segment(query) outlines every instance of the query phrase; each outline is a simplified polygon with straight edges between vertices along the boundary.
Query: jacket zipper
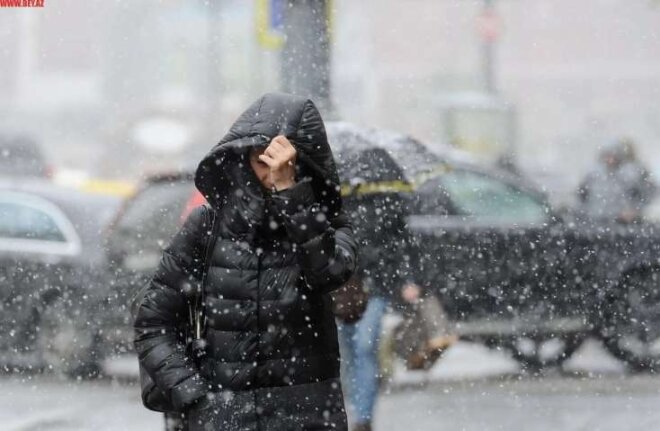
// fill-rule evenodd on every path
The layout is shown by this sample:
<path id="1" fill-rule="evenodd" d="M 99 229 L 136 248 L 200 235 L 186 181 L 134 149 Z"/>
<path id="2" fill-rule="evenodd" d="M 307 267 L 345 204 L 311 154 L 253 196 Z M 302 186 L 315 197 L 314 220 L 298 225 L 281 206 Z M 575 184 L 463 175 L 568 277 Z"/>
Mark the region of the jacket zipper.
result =
<path id="1" fill-rule="evenodd" d="M 257 281 L 256 302 L 257 340 L 255 376 L 254 381 L 253 394 L 256 418 L 256 427 L 257 431 L 260 431 L 260 416 L 258 412 L 258 405 L 257 392 L 258 374 L 260 355 L 260 303 L 260 284 L 261 266 L 263 253 L 263 249 L 261 246 L 261 241 L 257 241 L 257 247 L 256 251 L 257 255 Z"/>

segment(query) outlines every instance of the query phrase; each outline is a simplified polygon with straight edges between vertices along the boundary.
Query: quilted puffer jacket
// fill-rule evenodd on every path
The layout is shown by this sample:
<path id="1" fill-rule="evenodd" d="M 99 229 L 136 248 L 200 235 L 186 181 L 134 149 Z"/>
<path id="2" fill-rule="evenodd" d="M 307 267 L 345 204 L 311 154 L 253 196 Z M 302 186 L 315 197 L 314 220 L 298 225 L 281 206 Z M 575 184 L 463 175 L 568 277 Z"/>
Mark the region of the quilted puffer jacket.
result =
<path id="1" fill-rule="evenodd" d="M 194 182 L 216 212 L 219 234 L 212 251 L 205 292 L 205 305 L 207 354 L 200 360 L 192 360 L 176 333 L 187 316 L 191 287 L 201 271 L 204 239 L 209 230 L 204 226 L 201 208 L 194 211 L 165 250 L 159 266 L 135 320 L 135 347 L 141 363 L 159 387 L 164 389 L 179 408 L 187 410 L 190 430 L 345 430 L 347 426 L 339 374 L 339 356 L 336 329 L 329 292 L 341 286 L 355 270 L 357 250 L 351 227 L 342 213 L 339 180 L 320 114 L 311 101 L 285 94 L 266 94 L 237 119 L 227 135 L 200 162 Z M 285 135 L 297 150 L 296 185 L 280 192 L 264 190 L 250 166 L 248 156 L 252 146 L 266 145 L 278 134 Z"/>

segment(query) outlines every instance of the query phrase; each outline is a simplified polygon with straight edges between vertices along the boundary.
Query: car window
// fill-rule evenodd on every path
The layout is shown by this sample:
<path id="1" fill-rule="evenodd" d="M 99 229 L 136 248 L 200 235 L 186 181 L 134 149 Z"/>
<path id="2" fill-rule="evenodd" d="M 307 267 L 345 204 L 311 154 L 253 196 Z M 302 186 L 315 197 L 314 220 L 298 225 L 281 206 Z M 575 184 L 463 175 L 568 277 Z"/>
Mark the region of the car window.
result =
<path id="1" fill-rule="evenodd" d="M 145 189 L 129 203 L 118 223 L 118 228 L 124 232 L 132 232 L 131 237 L 148 247 L 154 242 L 161 241 L 167 241 L 177 230 L 182 212 L 194 189 L 191 181 L 179 181 L 175 182 L 166 182 L 154 184 Z"/>
<path id="2" fill-rule="evenodd" d="M 527 224 L 544 222 L 547 218 L 547 206 L 535 196 L 514 186 L 480 173 L 457 169 L 448 172 L 428 182 L 421 188 L 427 198 L 423 205 L 426 214 L 430 214 L 435 206 L 441 206 L 443 210 L 436 210 L 441 213 L 450 205 L 456 215 L 470 216 L 475 220 L 496 223 Z"/>
<path id="3" fill-rule="evenodd" d="M 11 239 L 27 239 L 58 242 L 66 242 L 65 235 L 51 215 L 40 209 L 18 203 L 8 202 L 0 202 L 0 237 Z"/>

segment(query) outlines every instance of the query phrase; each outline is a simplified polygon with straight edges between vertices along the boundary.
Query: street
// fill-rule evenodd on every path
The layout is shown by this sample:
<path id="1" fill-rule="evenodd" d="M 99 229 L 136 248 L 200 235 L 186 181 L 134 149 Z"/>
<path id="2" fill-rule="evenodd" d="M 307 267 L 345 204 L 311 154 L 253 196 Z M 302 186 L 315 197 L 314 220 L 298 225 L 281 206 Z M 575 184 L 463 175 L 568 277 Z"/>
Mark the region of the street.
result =
<path id="1" fill-rule="evenodd" d="M 502 430 L 654 430 L 660 421 L 660 377 L 649 375 L 630 375 L 594 341 L 590 340 L 566 366 L 567 373 L 552 371 L 542 378 L 520 375 L 516 364 L 503 353 L 489 351 L 481 346 L 460 342 L 427 374 L 404 372 L 395 374 L 392 386 L 386 389 L 377 407 L 375 429 L 379 431 Z M 0 400 L 0 422 L 4 431 L 104 430 L 159 430 L 161 425 L 161 415 L 145 410 L 140 403 L 138 384 L 107 380 L 95 382 L 62 381 L 52 376 L 30 376 L 8 375 L 2 377 Z"/>
<path id="2" fill-rule="evenodd" d="M 620 375 L 597 378 L 575 378 L 553 377 L 543 379 L 495 380 L 431 385 L 420 391 L 402 391 L 390 394 L 383 398 L 377 412 L 376 429 L 383 431 L 406 430 L 433 431 L 456 430 L 474 431 L 493 430 L 564 430 L 568 431 L 589 430 L 656 430 L 660 419 L 658 408 L 660 400 L 660 378 L 647 376 L 625 377 Z"/>

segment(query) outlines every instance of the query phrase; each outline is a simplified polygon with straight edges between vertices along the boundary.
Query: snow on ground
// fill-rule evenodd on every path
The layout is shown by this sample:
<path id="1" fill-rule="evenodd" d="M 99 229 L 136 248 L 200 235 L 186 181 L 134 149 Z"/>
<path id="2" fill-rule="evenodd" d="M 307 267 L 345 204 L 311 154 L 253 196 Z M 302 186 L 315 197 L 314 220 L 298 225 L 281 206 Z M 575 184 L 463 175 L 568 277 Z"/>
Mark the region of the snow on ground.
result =
<path id="1" fill-rule="evenodd" d="M 518 377 L 519 367 L 506 353 L 489 349 L 479 344 L 460 342 L 449 350 L 429 372 L 410 372 L 398 367 L 377 408 L 376 431 L 497 430 L 652 430 L 660 421 L 660 379 L 647 375 L 629 376 L 621 363 L 609 355 L 598 341 L 588 340 L 565 366 L 565 371 L 578 372 L 577 377 L 565 377 L 555 373 L 541 379 Z M 130 355 L 106 362 L 106 370 L 121 378 L 122 383 L 112 380 L 90 382 L 65 380 L 50 376 L 0 375 L 0 431 L 161 430 L 162 415 L 143 409 L 139 397 L 139 385 L 134 381 L 127 381 L 126 376 L 136 376 L 136 359 Z"/>
<path id="2" fill-rule="evenodd" d="M 376 410 L 375 431 L 518 431 L 646 431 L 657 430 L 660 422 L 660 379 L 655 376 L 643 375 L 633 376 L 609 374 L 598 378 L 584 377 L 507 378 L 433 383 L 420 389 L 408 389 L 389 392 L 380 399 Z"/>
<path id="3" fill-rule="evenodd" d="M 468 379 L 472 380 L 517 374 L 521 371 L 519 364 L 506 352 L 487 348 L 480 344 L 464 342 L 458 342 L 442 356 L 440 360 L 427 372 L 406 370 L 402 363 L 398 363 L 395 367 L 391 382 L 394 387 L 419 383 L 425 383 L 455 381 Z M 601 342 L 593 339 L 588 339 L 563 366 L 563 371 L 571 373 L 585 373 L 597 375 L 604 374 L 620 374 L 625 372 L 625 366 L 606 351 Z"/>
<path id="4" fill-rule="evenodd" d="M 4 431 L 39 431 L 43 430 L 56 431 L 88 431 L 145 430 L 160 429 L 161 416 L 143 408 L 139 396 L 139 387 L 135 384 L 121 384 L 109 381 L 101 382 L 86 382 L 68 381 L 48 376 L 3 376 L 0 385 L 2 389 L 0 396 L 0 428 Z"/>
<path id="5" fill-rule="evenodd" d="M 624 364 L 609 354 L 600 341 L 593 339 L 587 339 L 576 353 L 568 359 L 564 365 L 564 370 L 568 371 L 589 373 L 594 374 L 601 374 L 610 373 L 615 374 L 625 372 L 626 368 Z"/>

